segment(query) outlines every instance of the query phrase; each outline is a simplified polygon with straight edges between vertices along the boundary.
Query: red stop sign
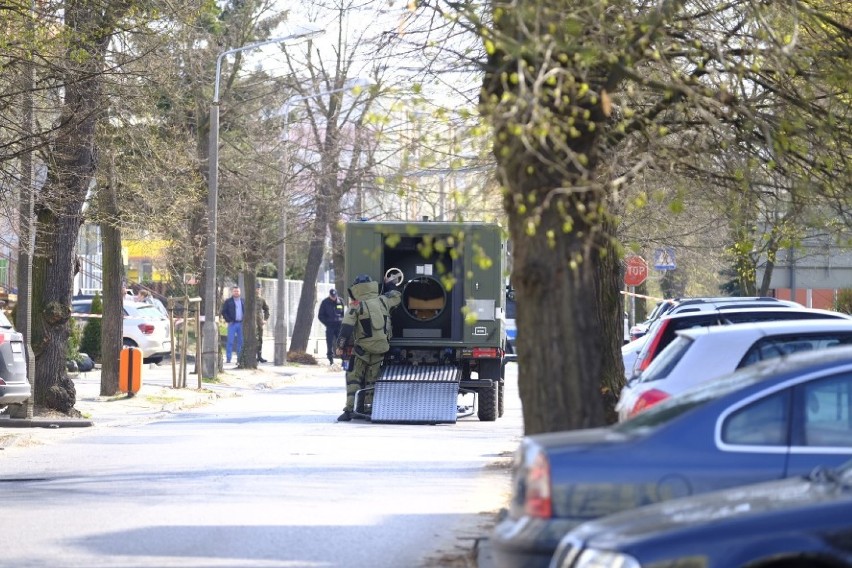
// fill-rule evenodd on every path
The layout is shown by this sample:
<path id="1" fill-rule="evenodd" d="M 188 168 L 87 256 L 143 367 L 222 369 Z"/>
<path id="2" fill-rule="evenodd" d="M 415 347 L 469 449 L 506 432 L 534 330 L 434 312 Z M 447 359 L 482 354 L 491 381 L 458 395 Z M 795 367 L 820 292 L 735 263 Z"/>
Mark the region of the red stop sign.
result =
<path id="1" fill-rule="evenodd" d="M 624 280 L 625 285 L 630 286 L 639 286 L 646 280 L 648 270 L 646 261 L 640 256 L 633 255 L 626 259 L 626 264 Z"/>

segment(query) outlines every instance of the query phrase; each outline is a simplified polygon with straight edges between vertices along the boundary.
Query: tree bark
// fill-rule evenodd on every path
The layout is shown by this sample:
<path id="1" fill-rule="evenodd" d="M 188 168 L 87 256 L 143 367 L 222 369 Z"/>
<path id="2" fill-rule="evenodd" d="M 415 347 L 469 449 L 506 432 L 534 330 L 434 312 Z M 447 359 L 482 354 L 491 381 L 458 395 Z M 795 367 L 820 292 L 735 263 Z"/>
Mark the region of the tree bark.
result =
<path id="1" fill-rule="evenodd" d="M 123 309 L 124 293 L 122 289 L 123 275 L 123 263 L 121 253 L 121 232 L 118 225 L 119 220 L 113 164 L 110 163 L 107 185 L 100 190 L 99 197 L 101 210 L 107 221 L 100 224 L 103 255 L 103 315 L 101 339 L 101 371 L 100 396 L 113 396 L 119 391 L 119 359 L 123 343 Z"/>
<path id="2" fill-rule="evenodd" d="M 340 218 L 339 209 L 327 225 L 331 236 L 332 249 L 331 253 L 332 265 L 334 272 L 334 286 L 341 293 L 340 297 L 347 301 L 346 290 L 350 284 L 344 281 L 345 273 L 345 237 L 337 222 Z"/>
<path id="3" fill-rule="evenodd" d="M 252 369 L 257 369 L 258 366 L 257 355 L 256 319 L 257 307 L 256 274 L 257 267 L 256 263 L 247 263 L 243 276 L 245 289 L 243 294 L 246 312 L 243 319 L 243 350 L 239 357 L 240 364 L 243 368 Z"/>
<path id="4" fill-rule="evenodd" d="M 325 240 L 328 221 L 328 198 L 318 196 L 317 202 L 317 213 L 313 223 L 311 237 L 308 248 L 302 291 L 300 296 L 294 328 L 289 350 L 295 352 L 306 352 L 311 329 L 315 314 L 314 309 L 316 302 L 316 282 L 324 254 Z"/>
<path id="5" fill-rule="evenodd" d="M 34 263 L 33 345 L 36 356 L 35 404 L 69 414 L 76 401 L 75 388 L 66 371 L 66 347 L 69 335 L 70 306 L 77 235 L 82 221 L 82 207 L 96 168 L 95 130 L 104 108 L 101 74 L 116 12 L 126 8 L 124 4 L 106 7 L 81 0 L 67 3 L 65 9 L 65 26 L 70 38 L 63 69 L 64 99 L 47 182 L 41 191 L 37 212 L 36 256 Z"/>
<path id="6" fill-rule="evenodd" d="M 513 51 L 515 38 L 545 33 L 540 29 L 530 29 L 531 24 L 546 26 L 565 4 L 546 0 L 517 7 L 506 1 L 493 4 L 495 29 L 500 39 L 491 44 L 479 108 L 495 129 L 494 151 L 513 243 L 513 281 L 518 302 L 518 359 L 523 367 L 518 380 L 526 434 L 600 426 L 608 422 L 601 390 L 602 384 L 615 385 L 621 325 L 618 275 L 613 225 L 604 184 L 598 178 L 598 136 L 607 117 L 599 96 L 607 70 L 576 65 L 574 55 L 544 48 Z M 570 36 L 560 45 L 571 45 L 580 39 Z M 553 81 L 539 79 L 552 71 Z"/>

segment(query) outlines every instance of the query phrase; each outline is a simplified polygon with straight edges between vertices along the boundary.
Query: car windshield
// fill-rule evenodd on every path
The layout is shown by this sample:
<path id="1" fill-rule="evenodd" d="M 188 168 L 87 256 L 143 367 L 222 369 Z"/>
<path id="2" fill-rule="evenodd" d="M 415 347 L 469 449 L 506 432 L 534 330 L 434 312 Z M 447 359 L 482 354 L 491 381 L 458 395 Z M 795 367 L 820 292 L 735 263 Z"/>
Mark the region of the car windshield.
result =
<path id="1" fill-rule="evenodd" d="M 158 309 L 154 306 L 149 304 L 137 304 L 126 302 L 124 305 L 124 309 L 129 317 L 134 317 L 156 319 L 162 319 L 162 315 Z"/>
<path id="2" fill-rule="evenodd" d="M 10 329 L 13 328 L 13 325 L 4 312 L 0 311 L 0 327 L 6 328 Z"/>
<path id="3" fill-rule="evenodd" d="M 693 344 L 693 339 L 685 336 L 679 336 L 665 347 L 638 378 L 638 383 L 645 383 L 660 380 L 667 377 Z"/>

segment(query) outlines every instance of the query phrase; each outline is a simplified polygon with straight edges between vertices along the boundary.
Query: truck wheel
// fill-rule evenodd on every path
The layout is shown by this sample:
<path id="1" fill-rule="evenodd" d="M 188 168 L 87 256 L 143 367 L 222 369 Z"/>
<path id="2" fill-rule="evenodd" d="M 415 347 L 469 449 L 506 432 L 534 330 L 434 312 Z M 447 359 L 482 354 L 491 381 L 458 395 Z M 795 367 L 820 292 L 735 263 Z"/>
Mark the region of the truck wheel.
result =
<path id="1" fill-rule="evenodd" d="M 498 417 L 502 417 L 504 413 L 504 381 L 502 377 L 498 383 Z"/>
<path id="2" fill-rule="evenodd" d="M 498 382 L 495 381 L 491 387 L 478 389 L 478 402 L 477 415 L 480 421 L 495 421 L 498 413 Z"/>

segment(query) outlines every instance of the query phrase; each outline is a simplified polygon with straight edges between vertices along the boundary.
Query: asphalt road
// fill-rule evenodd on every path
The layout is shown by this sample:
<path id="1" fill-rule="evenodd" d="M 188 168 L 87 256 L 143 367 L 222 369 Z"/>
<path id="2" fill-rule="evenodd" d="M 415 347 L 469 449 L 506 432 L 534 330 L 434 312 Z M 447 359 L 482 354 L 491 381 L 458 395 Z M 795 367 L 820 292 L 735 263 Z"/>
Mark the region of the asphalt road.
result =
<path id="1" fill-rule="evenodd" d="M 152 420 L 89 429 L 47 444 L 8 448 L 0 454 L 0 503 L 4 518 L 0 566 L 117 567 L 388 567 L 474 566 L 474 543 L 488 532 L 497 510 L 505 505 L 509 490 L 508 463 L 523 430 L 514 364 L 507 367 L 506 412 L 496 423 L 481 422 L 473 415 L 455 423 L 432 426 L 334 422 L 343 402 L 343 380 L 341 372 L 315 374 L 257 388 L 221 387 L 222 396 L 211 406 L 160 414 Z"/>

